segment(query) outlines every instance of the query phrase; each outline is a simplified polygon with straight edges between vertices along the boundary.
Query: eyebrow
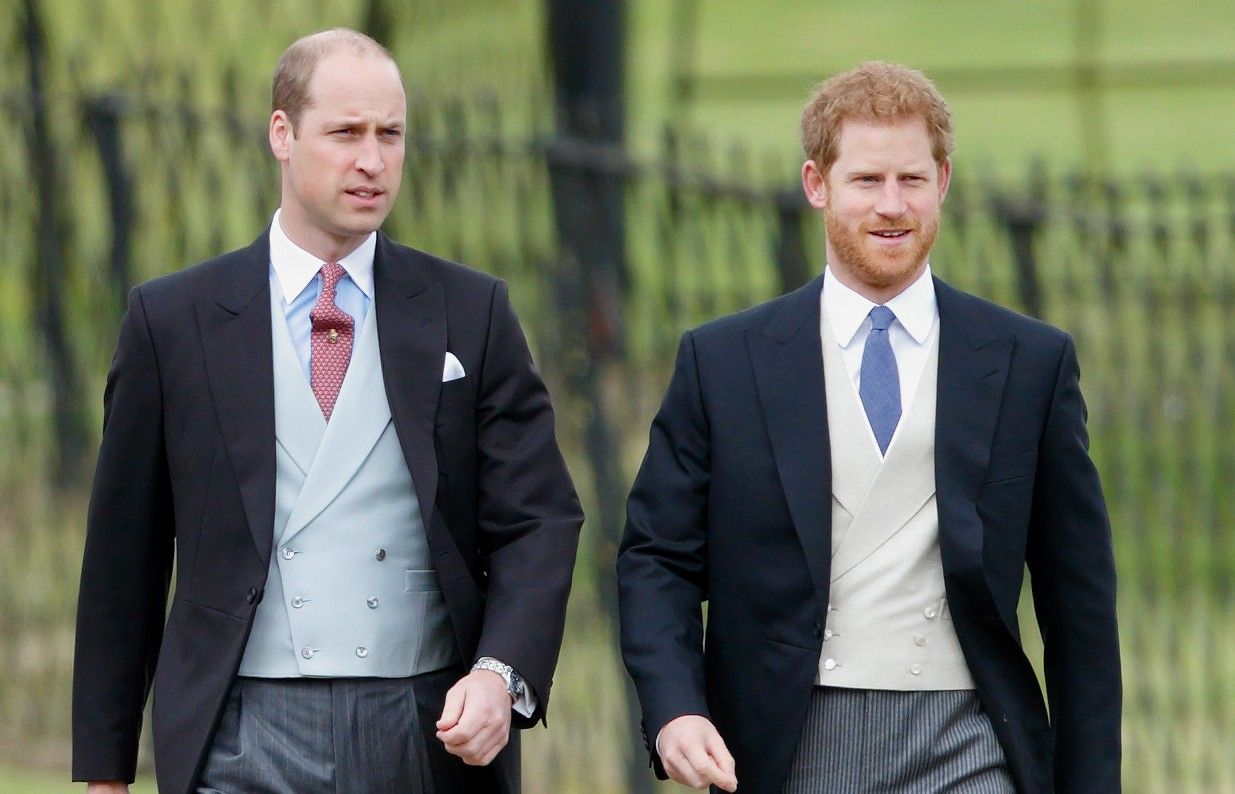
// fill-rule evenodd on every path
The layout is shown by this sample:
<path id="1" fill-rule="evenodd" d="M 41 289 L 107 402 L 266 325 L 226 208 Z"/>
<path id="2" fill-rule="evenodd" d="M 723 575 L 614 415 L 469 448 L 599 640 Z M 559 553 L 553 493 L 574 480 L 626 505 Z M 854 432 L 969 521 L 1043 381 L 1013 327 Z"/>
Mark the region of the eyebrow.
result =
<path id="1" fill-rule="evenodd" d="M 323 128 L 349 128 L 361 126 L 368 126 L 371 121 L 357 117 L 349 117 L 345 118 L 328 119 L 323 121 Z M 405 119 L 396 119 L 376 122 L 376 126 L 386 129 L 391 128 L 403 129 L 406 125 Z"/>
<path id="2" fill-rule="evenodd" d="M 844 177 L 849 179 L 869 176 L 882 177 L 887 173 L 884 170 L 876 168 L 854 168 L 844 173 Z M 912 176 L 925 177 L 929 176 L 931 169 L 927 168 L 908 168 L 896 171 L 897 177 Z"/>

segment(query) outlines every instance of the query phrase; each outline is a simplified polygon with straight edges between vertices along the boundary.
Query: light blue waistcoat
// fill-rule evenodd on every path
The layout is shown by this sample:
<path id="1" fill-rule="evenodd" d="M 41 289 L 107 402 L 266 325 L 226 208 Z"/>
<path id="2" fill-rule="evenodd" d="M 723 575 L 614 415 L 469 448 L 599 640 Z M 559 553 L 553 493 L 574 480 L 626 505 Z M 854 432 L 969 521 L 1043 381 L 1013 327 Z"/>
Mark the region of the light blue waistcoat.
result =
<path id="1" fill-rule="evenodd" d="M 264 597 L 257 610 L 239 674 L 254 677 L 404 677 L 441 668 L 457 660 L 448 612 L 431 563 L 419 505 L 393 423 L 382 376 L 376 324 L 376 306 L 371 306 L 355 339 L 352 357 L 330 423 L 325 421 L 292 343 L 279 297 L 271 294 L 276 436 L 276 495 L 273 552 Z"/>

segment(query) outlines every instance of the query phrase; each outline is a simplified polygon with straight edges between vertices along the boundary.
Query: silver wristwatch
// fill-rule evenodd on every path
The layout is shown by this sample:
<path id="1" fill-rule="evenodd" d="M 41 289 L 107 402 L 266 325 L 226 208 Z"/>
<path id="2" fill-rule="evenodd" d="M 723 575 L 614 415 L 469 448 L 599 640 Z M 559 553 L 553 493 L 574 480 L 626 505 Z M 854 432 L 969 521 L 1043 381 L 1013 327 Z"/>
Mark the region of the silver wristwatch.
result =
<path id="1" fill-rule="evenodd" d="M 487 670 L 496 673 L 502 677 L 506 683 L 508 693 L 514 702 L 520 701 L 523 697 L 526 690 L 524 681 L 512 667 L 492 657 L 482 657 L 473 664 L 472 670 Z"/>

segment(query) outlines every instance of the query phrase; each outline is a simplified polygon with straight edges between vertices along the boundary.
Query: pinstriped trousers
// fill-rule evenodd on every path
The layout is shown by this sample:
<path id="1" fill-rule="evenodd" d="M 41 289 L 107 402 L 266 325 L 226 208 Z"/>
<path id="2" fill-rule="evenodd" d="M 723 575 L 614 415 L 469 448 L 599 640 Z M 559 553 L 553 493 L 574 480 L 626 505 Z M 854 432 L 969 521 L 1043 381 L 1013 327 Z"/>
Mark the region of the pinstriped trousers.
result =
<path id="1" fill-rule="evenodd" d="M 269 679 L 239 678 L 234 684 L 199 782 L 198 794 L 434 794 L 434 782 L 424 732 L 411 679 Z"/>
<path id="2" fill-rule="evenodd" d="M 783 794 L 842 794 L 877 793 L 930 794 L 946 792 L 958 794 L 1014 794 L 1015 790 L 1004 755 L 991 724 L 974 690 L 920 691 L 896 691 L 815 687 L 797 752 Z"/>

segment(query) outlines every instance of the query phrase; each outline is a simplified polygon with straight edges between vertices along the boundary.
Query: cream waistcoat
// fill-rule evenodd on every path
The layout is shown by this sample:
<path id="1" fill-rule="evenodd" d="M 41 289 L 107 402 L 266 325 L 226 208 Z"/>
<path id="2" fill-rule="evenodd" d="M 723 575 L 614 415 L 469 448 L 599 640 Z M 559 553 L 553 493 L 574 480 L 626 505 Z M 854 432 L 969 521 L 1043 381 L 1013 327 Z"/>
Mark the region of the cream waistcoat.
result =
<path id="1" fill-rule="evenodd" d="M 947 607 L 939 546 L 934 471 L 934 446 L 938 359 L 938 329 L 935 333 L 910 411 L 903 416 L 885 456 L 881 456 L 859 397 L 847 371 L 828 318 L 824 316 L 821 328 L 832 472 L 832 559 L 829 606 L 816 683 L 829 686 L 895 690 L 974 689 Z"/>

